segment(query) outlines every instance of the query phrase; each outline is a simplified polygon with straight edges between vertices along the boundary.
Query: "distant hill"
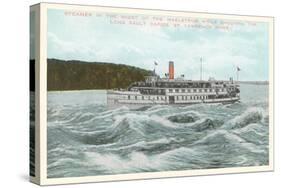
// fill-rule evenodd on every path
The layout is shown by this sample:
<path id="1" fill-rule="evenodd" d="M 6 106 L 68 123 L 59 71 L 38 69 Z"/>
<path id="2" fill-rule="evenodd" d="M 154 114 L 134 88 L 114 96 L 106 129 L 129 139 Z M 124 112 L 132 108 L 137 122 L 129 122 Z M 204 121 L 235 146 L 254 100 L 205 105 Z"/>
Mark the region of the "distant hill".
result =
<path id="1" fill-rule="evenodd" d="M 56 59 L 47 59 L 47 91 L 72 90 L 101 89 L 126 88 L 132 83 L 137 81 L 141 81 L 145 79 L 145 76 L 151 75 L 151 71 L 135 67 L 122 64 L 118 64 L 99 62 L 86 62 L 73 60 L 69 61 L 60 60 Z M 35 80 L 35 73 L 34 60 L 30 60 L 30 90 L 34 92 Z"/>
<path id="2" fill-rule="evenodd" d="M 47 87 L 48 91 L 61 90 L 74 90 L 97 89 L 103 89 L 124 88 L 128 87 L 132 82 L 140 81 L 144 80 L 146 76 L 151 74 L 151 71 L 131 66 L 120 64 L 107 63 L 97 62 L 86 62 L 73 60 L 69 61 L 60 60 L 56 59 L 47 59 Z"/>

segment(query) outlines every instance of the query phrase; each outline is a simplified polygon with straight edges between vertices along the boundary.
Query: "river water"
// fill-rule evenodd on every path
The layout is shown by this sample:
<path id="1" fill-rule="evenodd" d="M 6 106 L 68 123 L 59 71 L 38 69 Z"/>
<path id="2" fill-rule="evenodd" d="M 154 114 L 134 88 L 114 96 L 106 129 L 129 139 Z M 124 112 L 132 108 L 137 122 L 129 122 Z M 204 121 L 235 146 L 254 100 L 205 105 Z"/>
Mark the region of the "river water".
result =
<path id="1" fill-rule="evenodd" d="M 48 151 L 48 169 L 47 174 L 49 178 L 87 176 L 146 172 L 152 172 L 197 169 L 203 169 L 268 165 L 269 161 L 268 140 L 269 135 L 268 94 L 268 85 L 247 85 L 241 84 L 241 102 L 227 105 L 217 104 L 201 104 L 186 106 L 153 106 L 136 109 L 131 109 L 125 106 L 110 111 L 106 105 L 106 92 L 97 90 L 81 91 L 48 92 L 48 123 L 47 127 Z"/>

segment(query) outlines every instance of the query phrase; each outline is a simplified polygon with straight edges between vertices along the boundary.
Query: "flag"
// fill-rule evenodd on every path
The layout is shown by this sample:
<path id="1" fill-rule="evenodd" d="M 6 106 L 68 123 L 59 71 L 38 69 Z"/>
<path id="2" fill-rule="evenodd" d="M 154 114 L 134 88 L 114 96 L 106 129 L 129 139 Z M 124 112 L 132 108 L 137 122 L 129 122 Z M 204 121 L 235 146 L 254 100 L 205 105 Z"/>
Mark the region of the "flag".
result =
<path id="1" fill-rule="evenodd" d="M 241 70 L 237 65 L 237 71 L 241 71 Z"/>
<path id="2" fill-rule="evenodd" d="M 154 65 L 158 65 L 159 64 L 155 61 L 154 60 Z"/>

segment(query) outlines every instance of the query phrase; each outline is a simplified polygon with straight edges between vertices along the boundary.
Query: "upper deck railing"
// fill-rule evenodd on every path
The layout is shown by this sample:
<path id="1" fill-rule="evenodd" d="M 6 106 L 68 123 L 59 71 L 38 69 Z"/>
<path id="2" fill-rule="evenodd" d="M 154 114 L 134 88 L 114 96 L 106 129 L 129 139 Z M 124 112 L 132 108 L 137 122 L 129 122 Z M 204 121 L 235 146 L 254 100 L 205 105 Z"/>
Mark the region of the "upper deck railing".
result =
<path id="1" fill-rule="evenodd" d="M 155 81 L 136 82 L 132 84 L 131 84 L 129 88 L 136 87 L 145 87 L 164 88 L 207 88 L 220 87 L 233 86 L 237 86 L 237 84 L 230 81 L 200 81 L 182 80 L 175 80 L 171 81 L 169 80 L 159 79 Z"/>

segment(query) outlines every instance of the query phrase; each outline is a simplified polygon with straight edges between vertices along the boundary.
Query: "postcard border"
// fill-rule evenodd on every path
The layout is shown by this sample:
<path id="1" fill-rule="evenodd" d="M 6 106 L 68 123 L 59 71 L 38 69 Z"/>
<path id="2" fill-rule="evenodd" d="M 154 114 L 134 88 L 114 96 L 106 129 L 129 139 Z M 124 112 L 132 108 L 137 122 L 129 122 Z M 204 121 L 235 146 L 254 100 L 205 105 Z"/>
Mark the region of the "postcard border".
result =
<path id="1" fill-rule="evenodd" d="M 40 35 L 36 38 L 40 38 L 40 50 L 39 54 L 40 64 L 40 75 L 39 94 L 40 104 L 35 109 L 40 112 L 39 125 L 40 160 L 39 163 L 40 169 L 39 184 L 43 185 L 64 184 L 75 183 L 100 182 L 107 181 L 134 180 L 162 178 L 179 177 L 205 175 L 223 174 L 238 173 L 255 172 L 274 171 L 274 99 L 274 23 L 274 17 L 257 16 L 235 15 L 225 14 L 189 12 L 182 11 L 160 10 L 118 7 L 110 7 L 86 5 L 75 5 L 51 3 L 41 3 L 37 6 L 40 6 Z M 47 9 L 55 9 L 89 11 L 96 11 L 120 13 L 141 13 L 153 15 L 155 14 L 175 16 L 186 16 L 200 18 L 210 18 L 236 20 L 253 21 L 265 22 L 269 23 L 269 101 L 269 165 L 253 167 L 241 167 L 193 170 L 157 172 L 124 174 L 112 175 L 90 176 L 80 177 L 58 178 L 47 178 Z"/>

